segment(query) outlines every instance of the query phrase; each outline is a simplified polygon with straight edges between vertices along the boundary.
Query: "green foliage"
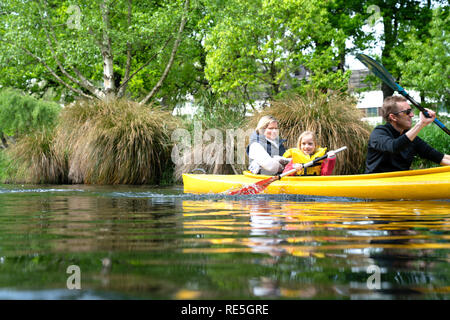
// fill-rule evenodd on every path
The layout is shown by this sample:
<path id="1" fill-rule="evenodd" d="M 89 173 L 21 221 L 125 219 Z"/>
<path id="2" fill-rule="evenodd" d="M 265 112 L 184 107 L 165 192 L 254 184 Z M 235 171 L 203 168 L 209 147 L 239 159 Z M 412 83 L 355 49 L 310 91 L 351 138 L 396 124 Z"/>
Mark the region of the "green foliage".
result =
<path id="1" fill-rule="evenodd" d="M 239 128 L 245 120 L 245 115 L 246 111 L 245 106 L 234 105 L 226 102 L 217 94 L 210 91 L 202 91 L 199 95 L 195 102 L 198 109 L 193 117 L 193 121 L 199 121 L 203 123 L 204 128 L 216 128 L 220 129 Z M 193 129 L 192 124 L 190 124 L 188 129 Z"/>
<path id="2" fill-rule="evenodd" d="M 221 9 L 221 14 L 205 39 L 206 61 L 205 75 L 215 92 L 222 94 L 233 92 L 235 96 L 250 102 L 263 98 L 269 100 L 287 90 L 304 86 L 325 89 L 340 89 L 346 86 L 349 74 L 333 71 L 337 66 L 337 45 L 345 42 L 345 34 L 335 28 L 329 23 L 325 6 L 322 1 L 283 1 L 255 0 L 249 1 L 233 0 L 227 2 L 227 6 Z M 294 74 L 301 71 L 301 65 L 310 76 L 299 80 Z"/>
<path id="3" fill-rule="evenodd" d="M 402 85 L 406 87 L 403 83 L 403 74 L 404 70 L 401 63 L 410 60 L 409 51 L 406 47 L 405 44 L 409 37 L 413 34 L 420 38 L 426 38 L 428 35 L 429 24 L 431 20 L 431 8 L 441 6 L 445 1 L 438 0 L 425 2 L 417 0 L 368 0 L 360 2 L 352 8 L 353 2 L 351 0 L 348 4 L 355 14 L 358 14 L 366 19 L 370 26 L 370 21 L 374 21 L 379 14 L 379 21 L 383 26 L 383 30 L 379 40 L 374 42 L 370 47 L 371 37 L 356 37 L 356 45 L 361 50 L 368 48 L 377 46 L 382 47 L 381 57 L 378 59 L 383 65 Z M 393 94 L 393 90 L 382 82 L 382 89 L 384 98 Z M 373 30 L 369 34 L 374 32 L 376 28 L 370 28 Z M 375 9 L 375 11 L 369 11 Z"/>
<path id="4" fill-rule="evenodd" d="M 167 104 L 173 104 L 182 99 L 186 92 L 197 85 L 194 79 L 202 79 L 201 71 L 194 67 L 201 55 L 200 40 L 192 36 L 200 15 L 199 9 L 186 14 L 183 5 L 185 1 L 143 0 L 130 1 L 126 0 L 113 1 L 107 0 L 66 0 L 32 1 L 4 0 L 2 4 L 2 13 L 0 19 L 0 85 L 15 87 L 42 94 L 50 88 L 54 89 L 54 98 L 67 102 L 71 102 L 82 93 L 93 97 L 95 89 L 101 92 L 105 86 L 104 69 L 105 55 L 110 55 L 113 62 L 115 90 L 122 84 L 127 73 L 128 57 L 130 64 L 129 75 L 136 73 L 128 84 L 125 97 L 139 99 L 146 95 L 159 80 L 167 64 L 176 36 L 182 15 L 189 14 L 187 28 L 192 34 L 183 39 L 171 70 L 158 97 L 165 97 Z M 45 88 L 38 88 L 31 83 L 31 79 L 46 80 Z M 89 81 L 92 90 L 85 85 Z"/>
<path id="5" fill-rule="evenodd" d="M 11 89 L 5 89 L 0 92 L 0 132 L 3 132 L 8 135 L 20 135 L 29 133 L 35 130 L 40 130 L 47 127 L 50 128 L 56 125 L 58 115 L 61 109 L 59 105 L 55 103 L 36 99 L 23 94 L 18 91 Z"/>
<path id="6" fill-rule="evenodd" d="M 437 150 L 445 154 L 450 154 L 450 147 L 449 138 L 447 134 L 440 128 L 434 124 L 430 124 L 421 130 L 419 134 L 419 137 L 426 142 L 431 146 Z M 434 167 L 438 167 L 440 165 L 435 163 L 428 160 L 416 157 L 412 165 L 412 169 L 418 169 Z M 447 119 L 440 117 L 440 121 L 443 122 L 447 128 L 450 124 L 449 117 Z"/>
<path id="7" fill-rule="evenodd" d="M 398 58 L 398 62 L 403 71 L 402 82 L 407 85 L 419 91 L 426 97 L 439 102 L 444 102 L 445 109 L 449 111 L 450 93 L 448 89 L 450 86 L 450 66 L 449 62 L 450 48 L 450 16 L 448 11 L 442 8 L 438 8 L 433 11 L 433 18 L 429 32 L 430 36 L 421 38 L 418 33 L 411 33 L 410 37 L 405 43 L 405 48 L 410 60 L 406 61 Z"/>

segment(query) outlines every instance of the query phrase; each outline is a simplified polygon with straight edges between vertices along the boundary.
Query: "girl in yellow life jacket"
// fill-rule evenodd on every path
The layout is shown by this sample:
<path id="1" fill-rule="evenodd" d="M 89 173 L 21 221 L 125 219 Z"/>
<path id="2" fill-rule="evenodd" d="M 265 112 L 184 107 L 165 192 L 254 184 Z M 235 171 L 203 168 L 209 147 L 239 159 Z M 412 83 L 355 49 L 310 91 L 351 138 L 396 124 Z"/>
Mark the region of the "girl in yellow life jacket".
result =
<path id="1" fill-rule="evenodd" d="M 326 154 L 327 148 L 323 148 L 317 145 L 315 134 L 310 131 L 305 131 L 300 136 L 297 143 L 297 148 L 288 149 L 282 156 L 286 158 L 292 158 L 291 162 L 286 166 L 283 172 L 286 172 L 293 169 L 293 164 L 305 164 L 313 160 Z M 331 175 L 335 165 L 335 155 L 331 155 L 322 162 L 320 162 L 316 165 L 311 167 L 301 169 L 295 173 L 298 175 Z"/>

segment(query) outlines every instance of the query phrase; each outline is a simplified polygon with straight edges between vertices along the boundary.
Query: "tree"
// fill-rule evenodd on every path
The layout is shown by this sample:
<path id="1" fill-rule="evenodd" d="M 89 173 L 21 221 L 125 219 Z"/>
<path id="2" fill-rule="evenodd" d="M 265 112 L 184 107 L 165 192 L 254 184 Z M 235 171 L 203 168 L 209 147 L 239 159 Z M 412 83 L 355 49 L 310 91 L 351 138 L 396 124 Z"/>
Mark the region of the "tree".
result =
<path id="1" fill-rule="evenodd" d="M 233 96 L 250 103 L 261 98 L 272 99 L 287 90 L 297 90 L 312 87 L 323 89 L 338 89 L 346 86 L 348 75 L 337 69 L 337 44 L 345 41 L 345 35 L 328 22 L 326 7 L 322 1 L 290 0 L 285 1 L 257 0 L 231 0 L 226 2 L 226 7 L 217 6 L 220 14 L 205 41 L 206 57 L 205 77 L 216 92 Z"/>
<path id="2" fill-rule="evenodd" d="M 397 62 L 400 60 L 407 61 L 409 57 L 405 48 L 405 42 L 412 33 L 419 35 L 423 35 L 427 33 L 428 25 L 431 20 L 431 7 L 444 1 L 435 1 L 429 0 L 425 1 L 417 0 L 367 0 L 363 6 L 363 10 L 367 11 L 370 6 L 375 6 L 379 11 L 382 18 L 383 28 L 383 33 L 381 37 L 383 44 L 381 57 L 381 61 L 383 65 L 395 78 L 400 79 L 403 71 Z M 384 83 L 382 83 L 383 98 L 390 96 L 395 92 L 391 88 Z"/>
<path id="3" fill-rule="evenodd" d="M 0 45 L 4 53 L 0 61 L 1 69 L 7 71 L 7 75 L 1 81 L 7 84 L 20 84 L 20 88 L 26 86 L 14 73 L 20 70 L 19 75 L 38 77 L 49 79 L 57 86 L 65 88 L 75 95 L 91 99 L 121 98 L 129 90 L 136 94 L 143 104 L 153 99 L 160 90 L 176 60 L 176 55 L 181 43 L 190 10 L 190 0 L 165 1 L 161 0 L 148 1 L 144 0 L 94 0 L 65 1 L 47 0 L 32 1 L 4 0 L 0 20 Z M 144 93 L 139 85 L 147 81 L 151 90 Z"/>
<path id="4" fill-rule="evenodd" d="M 430 25 L 429 36 L 421 38 L 414 32 L 405 43 L 405 47 L 409 60 L 404 62 L 398 58 L 398 62 L 403 72 L 402 81 L 404 85 L 408 85 L 421 92 L 422 98 L 427 97 L 442 103 L 447 106 L 450 104 L 450 67 L 449 63 L 450 49 L 450 19 L 449 12 L 443 8 L 438 8 L 433 11 L 433 18 Z"/>
<path id="5" fill-rule="evenodd" d="M 340 30 L 345 36 L 345 40 L 351 40 L 354 46 L 350 48 L 344 40 L 337 43 L 338 54 L 337 57 L 339 59 L 338 68 L 343 71 L 345 70 L 346 56 L 349 54 L 357 51 L 366 49 L 374 38 L 372 32 L 363 32 L 363 27 L 368 21 L 371 11 L 366 8 L 366 1 L 356 0 L 335 0 L 326 2 L 327 18 L 332 26 L 337 30 Z"/>

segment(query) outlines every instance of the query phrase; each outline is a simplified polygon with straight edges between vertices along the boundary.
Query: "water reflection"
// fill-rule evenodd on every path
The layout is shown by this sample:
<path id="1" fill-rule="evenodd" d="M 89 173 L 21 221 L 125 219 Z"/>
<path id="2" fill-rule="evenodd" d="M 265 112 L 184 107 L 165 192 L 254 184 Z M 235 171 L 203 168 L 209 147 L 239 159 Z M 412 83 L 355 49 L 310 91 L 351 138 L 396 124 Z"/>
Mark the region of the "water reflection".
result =
<path id="1" fill-rule="evenodd" d="M 133 297 L 165 299 L 250 299 L 254 298 L 337 299 L 449 298 L 450 285 L 449 252 L 450 201 L 421 201 L 359 202 L 267 197 L 216 198 L 183 195 L 180 190 L 166 189 L 146 190 L 142 188 L 75 186 L 64 188 L 55 187 L 41 188 L 0 189 L 0 288 L 12 288 L 11 299 L 23 293 L 25 297 L 47 296 L 49 292 L 57 292 L 56 297 L 63 297 L 67 265 L 76 264 L 83 270 L 83 288 L 100 297 L 113 293 L 123 297 Z M 381 289 L 369 289 L 367 267 L 377 265 L 381 272 Z M 4 289 L 1 297 L 9 295 Z M 31 289 L 39 291 L 29 295 Z"/>
<path id="2" fill-rule="evenodd" d="M 448 292 L 448 267 L 440 278 L 425 275 L 434 271 L 436 262 L 448 263 L 449 202 L 434 201 L 345 203 L 286 203 L 260 200 L 244 202 L 218 203 L 208 203 L 200 214 L 202 218 L 188 223 L 184 228 L 197 235 L 196 243 L 200 242 L 198 238 L 209 244 L 194 248 L 184 249 L 186 253 L 206 253 L 210 254 L 231 253 L 248 253 L 252 252 L 267 254 L 265 258 L 252 259 L 253 263 L 278 269 L 284 267 L 290 256 L 304 258 L 302 267 L 297 271 L 295 267 L 291 269 L 291 278 L 305 272 L 316 278 L 318 273 L 326 273 L 325 278 L 339 282 L 341 278 L 348 283 L 321 289 L 319 293 L 357 298 L 387 298 L 408 296 L 433 291 Z M 279 278 L 262 277 L 249 279 L 249 284 L 255 296 L 272 297 L 315 297 L 318 293 L 318 286 L 292 286 L 284 287 Z M 380 289 L 375 291 L 368 289 L 366 281 L 368 277 L 367 267 L 371 265 L 378 265 L 381 271 L 383 280 Z M 198 208 L 195 204 L 185 200 L 183 207 L 185 214 L 194 217 Z M 203 237 L 203 228 L 208 229 L 209 237 Z M 246 236 L 242 235 L 242 230 L 248 230 Z M 212 217 L 227 216 L 219 220 Z M 329 269 L 335 269 L 330 275 Z M 194 233 L 192 226 L 196 228 Z"/>

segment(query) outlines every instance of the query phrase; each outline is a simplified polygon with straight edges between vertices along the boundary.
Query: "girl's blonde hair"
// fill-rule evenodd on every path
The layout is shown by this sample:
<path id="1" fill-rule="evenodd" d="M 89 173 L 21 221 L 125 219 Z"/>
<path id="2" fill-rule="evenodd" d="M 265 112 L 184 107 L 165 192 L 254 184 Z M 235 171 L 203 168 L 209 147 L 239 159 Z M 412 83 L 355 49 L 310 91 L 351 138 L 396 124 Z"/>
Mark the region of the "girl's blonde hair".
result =
<path id="1" fill-rule="evenodd" d="M 278 122 L 274 117 L 268 115 L 264 116 L 260 119 L 256 128 L 256 131 L 260 134 L 264 134 L 264 130 L 268 127 L 270 123 L 275 122 L 279 123 Z"/>
<path id="2" fill-rule="evenodd" d="M 318 147 L 317 140 L 315 133 L 311 131 L 304 131 L 299 137 L 297 143 L 297 148 L 300 149 L 301 149 L 301 142 L 303 138 L 307 136 L 311 136 L 315 144 L 315 148 L 314 153 L 316 152 Z"/>

